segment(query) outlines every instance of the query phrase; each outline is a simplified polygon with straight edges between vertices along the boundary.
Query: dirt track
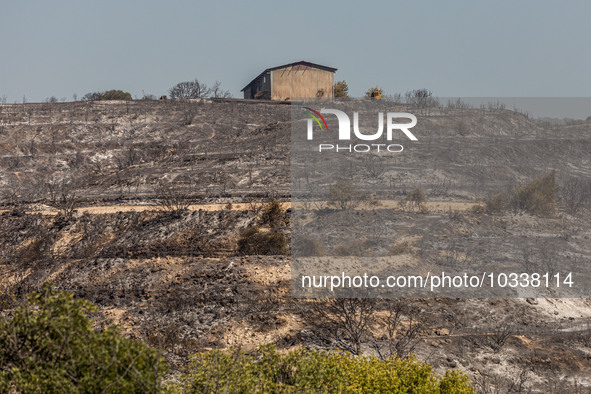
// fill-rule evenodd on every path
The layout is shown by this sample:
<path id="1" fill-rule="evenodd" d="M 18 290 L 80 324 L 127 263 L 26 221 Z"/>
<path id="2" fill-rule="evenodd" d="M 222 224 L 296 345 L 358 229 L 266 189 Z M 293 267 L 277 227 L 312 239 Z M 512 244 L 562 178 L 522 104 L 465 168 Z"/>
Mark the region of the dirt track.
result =
<path id="1" fill-rule="evenodd" d="M 168 209 L 161 205 L 114 205 L 112 206 L 96 206 L 82 207 L 75 209 L 81 213 L 87 213 L 92 215 L 101 214 L 110 214 L 120 212 L 164 211 Z M 444 201 L 434 201 L 425 203 L 429 211 L 446 212 L 449 210 L 456 211 L 464 211 L 470 209 L 477 203 Z M 189 206 L 188 209 L 194 211 L 217 211 L 228 210 L 228 203 L 223 204 L 218 203 L 216 204 L 194 204 Z M 232 203 L 230 210 L 249 210 L 256 206 L 262 206 L 264 203 Z M 375 207 L 378 209 L 400 209 L 396 200 L 383 200 Z M 26 212 L 31 214 L 38 213 L 44 215 L 57 215 L 59 210 L 51 208 L 47 209 L 31 210 Z M 284 209 L 291 208 L 291 202 L 283 202 Z M 0 210 L 0 214 L 10 211 L 8 210 Z M 322 202 L 325 206 L 327 202 Z"/>

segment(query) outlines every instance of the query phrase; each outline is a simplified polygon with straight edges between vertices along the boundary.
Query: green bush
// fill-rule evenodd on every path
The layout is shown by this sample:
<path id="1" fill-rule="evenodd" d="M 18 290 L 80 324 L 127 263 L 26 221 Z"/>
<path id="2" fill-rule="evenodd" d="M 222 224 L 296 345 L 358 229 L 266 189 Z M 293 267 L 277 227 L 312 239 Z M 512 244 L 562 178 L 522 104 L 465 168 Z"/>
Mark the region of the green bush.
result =
<path id="1" fill-rule="evenodd" d="M 349 90 L 347 82 L 343 80 L 335 83 L 333 89 L 333 94 L 335 98 L 344 98 L 349 97 L 349 93 L 348 95 Z"/>
<path id="2" fill-rule="evenodd" d="M 238 251 L 244 255 L 282 255 L 287 254 L 287 244 L 285 236 L 277 231 L 263 232 L 256 226 L 250 226 L 240 232 L 240 237 L 238 241 Z"/>
<path id="3" fill-rule="evenodd" d="M 156 392 L 166 365 L 156 351 L 139 341 L 122 337 L 116 328 L 111 327 L 103 331 L 95 331 L 86 313 L 97 309 L 86 300 L 74 300 L 73 294 L 54 290 L 49 284 L 45 284 L 40 293 L 29 294 L 26 301 L 13 312 L 12 317 L 0 320 L 0 393 L 9 391 L 42 393 L 57 392 L 75 393 L 80 392 Z"/>
<path id="4" fill-rule="evenodd" d="M 104 92 L 94 92 L 88 93 L 81 99 L 84 101 L 89 101 L 110 100 L 132 100 L 132 96 L 129 92 L 125 92 L 121 90 L 111 90 Z"/>
<path id="5" fill-rule="evenodd" d="M 102 95 L 101 100 L 132 100 L 132 96 L 129 92 L 125 92 L 121 90 L 111 90 L 104 92 Z"/>
<path id="6" fill-rule="evenodd" d="M 298 350 L 283 354 L 278 353 L 274 346 L 267 345 L 250 354 L 240 351 L 227 352 L 215 350 L 194 355 L 186 370 L 182 375 L 180 385 L 174 388 L 191 393 L 233 392 L 240 393 L 262 392 L 269 393 L 295 393 L 340 392 L 363 393 L 367 392 L 408 393 L 473 393 L 474 391 L 466 375 L 456 371 L 447 371 L 443 377 L 435 374 L 429 364 L 419 362 L 413 357 L 404 360 L 394 357 L 384 360 L 380 360 L 374 357 L 355 357 L 347 353 Z"/>

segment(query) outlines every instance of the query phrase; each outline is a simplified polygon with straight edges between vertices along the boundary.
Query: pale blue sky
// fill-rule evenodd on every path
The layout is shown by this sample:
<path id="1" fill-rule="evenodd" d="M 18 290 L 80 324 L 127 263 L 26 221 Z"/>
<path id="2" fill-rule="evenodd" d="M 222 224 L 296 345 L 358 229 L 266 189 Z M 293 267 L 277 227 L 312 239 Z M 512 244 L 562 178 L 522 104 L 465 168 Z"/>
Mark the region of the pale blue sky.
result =
<path id="1" fill-rule="evenodd" d="M 31 103 L 51 96 L 72 98 L 74 92 L 80 97 L 89 91 L 121 89 L 140 97 L 143 92 L 161 95 L 177 82 L 197 78 L 207 83 L 217 80 L 236 97 L 241 97 L 240 89 L 265 68 L 299 60 L 306 60 L 338 68 L 336 79 L 348 81 L 353 96 L 359 96 L 370 86 L 381 85 L 387 93 L 404 92 L 410 89 L 427 88 L 440 96 L 591 96 L 591 1 L 499 1 L 288 1 L 143 1 L 109 0 L 95 1 L 29 0 L 13 1 L 3 0 L 0 6 L 0 35 L 2 39 L 0 62 L 0 96 L 7 95 L 8 102 L 21 101 L 24 94 Z"/>

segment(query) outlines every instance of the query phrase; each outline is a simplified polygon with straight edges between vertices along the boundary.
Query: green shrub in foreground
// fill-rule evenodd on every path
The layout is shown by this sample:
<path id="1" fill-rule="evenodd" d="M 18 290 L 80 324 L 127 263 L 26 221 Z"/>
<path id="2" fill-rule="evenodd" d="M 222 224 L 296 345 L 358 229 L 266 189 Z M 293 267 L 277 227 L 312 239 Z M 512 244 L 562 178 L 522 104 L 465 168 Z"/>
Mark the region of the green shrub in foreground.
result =
<path id="1" fill-rule="evenodd" d="M 96 307 L 84 300 L 74 300 L 73 294 L 54 290 L 49 284 L 45 284 L 40 293 L 29 294 L 27 300 L 13 312 L 12 317 L 0 319 L 0 392 L 49 393 L 76 393 L 80 392 L 135 393 L 156 392 L 166 365 L 156 351 L 140 341 L 125 338 L 113 327 L 100 331 L 93 331 L 91 321 L 85 314 Z"/>
<path id="2" fill-rule="evenodd" d="M 267 345 L 250 354 L 241 351 L 227 352 L 215 350 L 194 355 L 186 371 L 181 377 L 180 385 L 170 389 L 193 393 L 236 392 L 240 393 L 261 392 L 275 393 L 310 392 L 341 392 L 354 393 L 377 392 L 400 393 L 473 393 L 474 391 L 466 375 L 457 371 L 447 371 L 443 377 L 434 373 L 429 364 L 422 363 L 413 358 L 403 360 L 396 358 L 381 360 L 374 357 L 354 357 L 347 353 L 337 352 L 322 352 L 299 350 L 283 354 L 278 353 L 273 345 Z"/>

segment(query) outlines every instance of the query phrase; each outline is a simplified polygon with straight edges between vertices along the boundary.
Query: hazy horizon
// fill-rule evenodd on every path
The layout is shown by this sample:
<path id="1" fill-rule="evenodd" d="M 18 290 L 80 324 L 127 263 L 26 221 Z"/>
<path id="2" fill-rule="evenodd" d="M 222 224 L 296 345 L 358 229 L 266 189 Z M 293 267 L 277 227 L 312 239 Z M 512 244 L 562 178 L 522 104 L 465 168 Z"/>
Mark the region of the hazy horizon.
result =
<path id="1" fill-rule="evenodd" d="M 443 3 L 434 1 L 396 3 L 383 0 L 356 6 L 351 2 L 314 2 L 280 3 L 261 1 L 254 4 L 239 1 L 162 3 L 157 1 L 47 2 L 38 1 L 4 3 L 0 19 L 0 32 L 4 38 L 4 55 L 0 63 L 0 97 L 6 96 L 8 102 L 41 102 L 52 96 L 70 101 L 75 93 L 79 99 L 88 92 L 121 89 L 139 98 L 145 93 L 160 96 L 176 83 L 196 78 L 208 84 L 218 81 L 235 97 L 242 97 L 240 90 L 265 68 L 300 60 L 305 60 L 338 68 L 334 80 L 347 80 L 352 96 L 361 96 L 370 87 L 380 85 L 387 95 L 422 88 L 430 89 L 438 97 L 591 97 L 591 53 L 585 49 L 591 29 L 588 19 L 591 3 L 580 1 L 555 2 L 543 1 L 498 1 L 491 4 L 457 1 Z"/>

